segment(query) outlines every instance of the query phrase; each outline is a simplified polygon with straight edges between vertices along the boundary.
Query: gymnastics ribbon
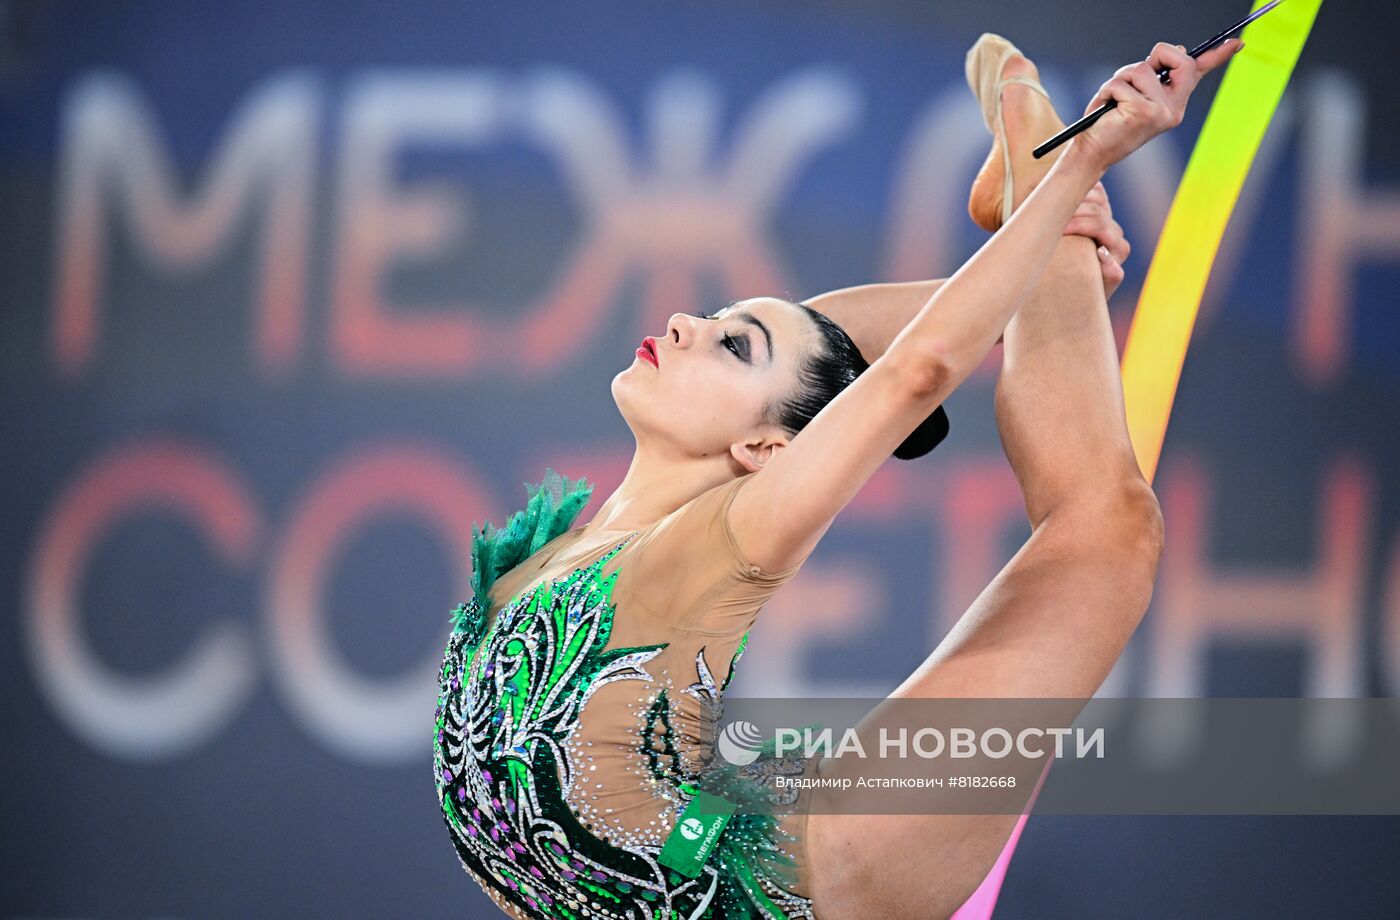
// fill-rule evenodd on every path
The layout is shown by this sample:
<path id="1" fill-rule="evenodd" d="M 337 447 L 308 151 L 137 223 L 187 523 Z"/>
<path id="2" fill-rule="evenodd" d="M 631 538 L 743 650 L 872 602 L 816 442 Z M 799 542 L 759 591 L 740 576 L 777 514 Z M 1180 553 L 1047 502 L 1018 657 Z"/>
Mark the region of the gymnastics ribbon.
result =
<path id="1" fill-rule="evenodd" d="M 1129 430 L 1139 464 L 1149 483 L 1154 477 L 1189 340 L 1212 264 L 1251 164 L 1309 34 L 1322 0 L 1289 0 L 1246 28 L 1242 36 L 1247 46 L 1229 66 L 1187 166 L 1149 267 L 1123 356 L 1122 375 Z"/>
<path id="2" fill-rule="evenodd" d="M 1188 345 L 1206 283 L 1225 230 L 1253 160 L 1311 30 L 1323 0 L 1286 0 L 1277 9 L 1246 27 L 1241 36 L 1247 47 L 1235 55 L 1228 67 L 1191 156 L 1162 231 L 1129 332 L 1122 362 L 1123 387 L 1129 431 L 1138 463 L 1149 483 L 1154 477 Z M 953 920 L 989 920 L 1013 854 L 1049 767 L 1049 763 L 994 867 L 978 889 L 953 916 Z M 1259 8 L 1267 0 L 1258 0 L 1251 9 Z"/>

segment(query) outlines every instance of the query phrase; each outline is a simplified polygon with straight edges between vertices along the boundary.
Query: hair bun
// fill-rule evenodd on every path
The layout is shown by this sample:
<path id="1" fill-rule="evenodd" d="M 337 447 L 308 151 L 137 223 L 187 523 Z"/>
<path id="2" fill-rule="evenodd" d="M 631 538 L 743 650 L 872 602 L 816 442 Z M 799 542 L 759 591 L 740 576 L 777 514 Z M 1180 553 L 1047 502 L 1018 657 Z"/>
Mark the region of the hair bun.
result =
<path id="1" fill-rule="evenodd" d="M 939 445 L 946 437 L 949 432 L 949 419 L 941 404 L 894 450 L 893 455 L 896 459 L 909 460 L 925 455 Z"/>

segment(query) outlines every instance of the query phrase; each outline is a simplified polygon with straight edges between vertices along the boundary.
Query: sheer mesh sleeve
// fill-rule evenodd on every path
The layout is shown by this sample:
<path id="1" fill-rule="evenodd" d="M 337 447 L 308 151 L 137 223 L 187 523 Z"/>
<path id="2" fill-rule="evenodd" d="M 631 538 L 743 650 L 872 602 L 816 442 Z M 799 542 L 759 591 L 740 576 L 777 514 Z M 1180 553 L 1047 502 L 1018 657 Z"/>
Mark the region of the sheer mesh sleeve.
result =
<path id="1" fill-rule="evenodd" d="M 748 474 L 704 492 L 674 512 L 643 536 L 631 557 L 629 578 L 618 580 L 618 590 L 626 590 L 630 600 L 670 627 L 711 636 L 736 636 L 751 628 L 760 607 L 800 568 L 801 563 L 779 572 L 765 572 L 743 555 L 729 524 L 728 511 L 734 497 L 753 474 Z"/>

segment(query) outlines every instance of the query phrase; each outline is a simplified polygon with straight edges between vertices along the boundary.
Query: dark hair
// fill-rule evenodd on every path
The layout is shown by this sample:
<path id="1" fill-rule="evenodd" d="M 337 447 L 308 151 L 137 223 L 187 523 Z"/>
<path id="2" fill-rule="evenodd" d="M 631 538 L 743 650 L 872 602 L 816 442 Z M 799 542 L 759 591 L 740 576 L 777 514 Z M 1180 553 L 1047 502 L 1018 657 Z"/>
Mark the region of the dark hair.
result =
<path id="1" fill-rule="evenodd" d="M 808 314 L 818 331 L 823 346 L 809 349 L 798 365 L 798 383 L 794 395 L 766 408 L 764 418 L 794 435 L 801 430 L 833 399 L 870 366 L 843 328 L 825 315 L 803 303 L 790 302 Z M 913 459 L 928 453 L 948 435 L 949 423 L 945 410 L 940 404 L 895 450 L 892 455 L 901 460 Z"/>

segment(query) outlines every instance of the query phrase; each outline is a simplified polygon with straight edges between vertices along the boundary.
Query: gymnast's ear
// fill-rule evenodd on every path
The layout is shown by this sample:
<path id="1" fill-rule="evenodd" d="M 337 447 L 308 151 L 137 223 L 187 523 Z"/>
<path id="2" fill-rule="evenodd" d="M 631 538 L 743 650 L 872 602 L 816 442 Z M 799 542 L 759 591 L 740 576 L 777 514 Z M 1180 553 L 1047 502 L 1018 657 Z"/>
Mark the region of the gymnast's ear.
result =
<path id="1" fill-rule="evenodd" d="M 730 448 L 731 455 L 749 472 L 756 472 L 772 460 L 789 443 L 789 439 L 780 434 L 768 437 L 754 437 L 746 441 L 734 442 Z"/>

